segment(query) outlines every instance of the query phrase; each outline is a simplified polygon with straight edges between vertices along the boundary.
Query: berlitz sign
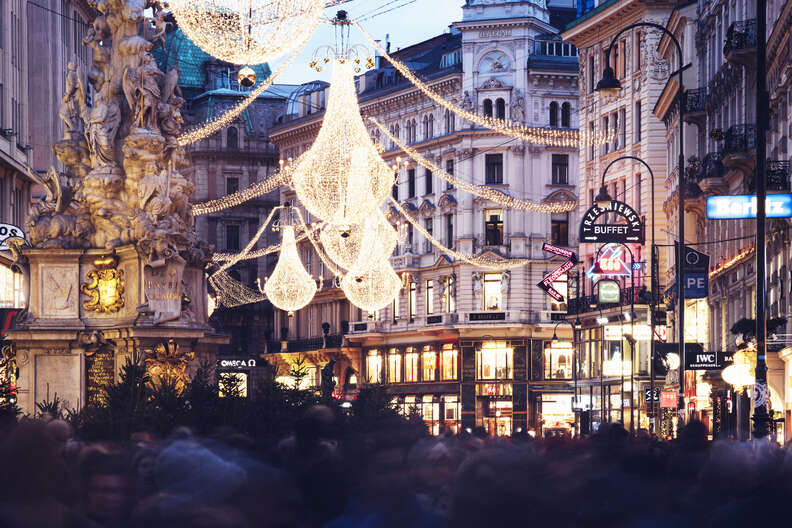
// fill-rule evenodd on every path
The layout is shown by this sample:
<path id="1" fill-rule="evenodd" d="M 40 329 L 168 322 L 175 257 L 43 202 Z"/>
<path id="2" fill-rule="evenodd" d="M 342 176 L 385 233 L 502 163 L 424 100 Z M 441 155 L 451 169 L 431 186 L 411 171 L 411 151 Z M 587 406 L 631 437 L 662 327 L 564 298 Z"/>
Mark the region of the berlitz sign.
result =
<path id="1" fill-rule="evenodd" d="M 602 208 L 596 204 L 587 210 L 580 225 L 580 241 L 590 243 L 644 243 L 643 225 L 637 212 L 627 204 L 613 199 L 607 207 Z M 613 213 L 623 218 L 623 223 L 613 224 L 595 224 L 596 220 L 608 213 Z"/>

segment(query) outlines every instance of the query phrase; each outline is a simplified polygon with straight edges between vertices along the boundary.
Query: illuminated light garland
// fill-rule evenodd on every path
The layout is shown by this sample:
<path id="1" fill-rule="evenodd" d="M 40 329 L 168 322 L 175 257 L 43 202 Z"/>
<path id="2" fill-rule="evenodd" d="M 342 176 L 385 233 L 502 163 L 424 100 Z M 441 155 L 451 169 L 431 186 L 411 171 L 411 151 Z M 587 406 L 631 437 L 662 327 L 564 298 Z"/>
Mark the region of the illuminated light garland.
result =
<path id="1" fill-rule="evenodd" d="M 387 260 L 384 259 L 363 274 L 348 273 L 341 281 L 341 287 L 347 298 L 352 304 L 365 311 L 372 312 L 379 310 L 390 304 L 397 296 L 402 286 L 402 282 Z"/>
<path id="2" fill-rule="evenodd" d="M 435 238 L 418 222 L 407 213 L 399 203 L 391 198 L 390 201 L 394 208 L 436 248 L 442 252 L 457 259 L 472 265 L 486 269 L 502 271 L 522 267 L 536 261 L 530 259 L 510 259 L 494 260 L 480 256 L 478 257 L 469 256 L 446 247 Z"/>
<path id="3" fill-rule="evenodd" d="M 286 225 L 281 227 L 282 236 L 280 256 L 272 274 L 265 282 L 263 290 L 267 297 L 274 306 L 291 314 L 309 304 L 317 290 L 317 283 L 306 271 L 298 255 L 294 230 L 293 226 Z"/>
<path id="4" fill-rule="evenodd" d="M 212 259 L 213 262 L 223 262 L 234 259 L 238 262 L 244 260 L 249 260 L 259 258 L 280 251 L 281 245 L 278 243 L 262 249 L 248 252 L 232 253 L 217 253 L 213 254 Z M 303 232 L 296 237 L 297 243 L 301 242 L 320 229 L 325 225 L 321 223 L 316 226 L 309 227 L 307 232 Z"/>
<path id="5" fill-rule="evenodd" d="M 264 233 L 272 220 L 276 212 L 285 208 L 280 206 L 272 209 L 272 210 L 265 220 L 243 250 L 243 251 L 229 258 L 218 270 L 218 272 L 222 272 L 231 267 L 241 260 L 246 255 L 250 252 Z"/>
<path id="6" fill-rule="evenodd" d="M 545 213 L 560 213 L 572 211 L 578 206 L 577 202 L 571 201 L 554 201 L 542 202 L 517 199 L 490 187 L 471 184 L 456 178 L 423 156 L 419 152 L 396 137 L 385 127 L 374 118 L 369 118 L 378 128 L 409 156 L 421 165 L 447 182 L 467 192 L 513 209 Z"/>
<path id="7" fill-rule="evenodd" d="M 380 211 L 358 224 L 354 225 L 347 229 L 329 224 L 320 232 L 320 240 L 328 256 L 340 266 L 349 272 L 359 274 L 365 272 L 393 253 L 398 241 L 398 233 Z"/>
<path id="8" fill-rule="evenodd" d="M 217 302 L 222 305 L 231 308 L 266 300 L 266 296 L 244 285 L 240 282 L 232 278 L 226 271 L 216 273 L 209 278 L 209 282 L 217 294 Z"/>
<path id="9" fill-rule="evenodd" d="M 247 97 L 238 103 L 223 114 L 205 123 L 198 128 L 186 131 L 178 136 L 177 140 L 180 146 L 186 146 L 208 137 L 229 125 L 259 96 L 272 86 L 277 78 L 287 69 L 296 58 L 304 45 L 309 40 L 305 39 L 302 43 L 288 59 L 273 73 L 257 87 L 251 91 Z"/>
<path id="10" fill-rule="evenodd" d="M 353 71 L 354 63 L 342 60 L 335 60 L 327 107 L 320 130 L 312 146 L 295 165 L 292 177 L 293 186 L 302 205 L 313 215 L 331 224 L 342 226 L 351 226 L 370 216 L 377 211 L 390 193 L 394 182 L 394 172 L 381 158 L 363 122 L 358 104 Z"/>
<path id="11" fill-rule="evenodd" d="M 169 9 L 175 17 L 179 27 L 192 42 L 214 57 L 233 64 L 244 65 L 261 64 L 276 59 L 299 45 L 300 39 L 313 34 L 320 20 L 326 2 L 319 0 L 168 0 Z"/>
<path id="12" fill-rule="evenodd" d="M 754 246 L 749 246 L 741 252 L 722 263 L 708 273 L 709 278 L 713 278 L 719 274 L 727 270 L 739 262 L 743 259 L 751 255 L 755 250 Z"/>
<path id="13" fill-rule="evenodd" d="M 193 204 L 193 216 L 200 216 L 215 213 L 227 209 L 238 206 L 250 200 L 260 197 L 273 191 L 284 185 L 288 185 L 290 181 L 290 167 L 286 167 L 266 180 L 254 184 L 247 188 L 227 196 L 217 199 L 201 203 Z"/>
<path id="14" fill-rule="evenodd" d="M 408 80 L 430 99 L 444 108 L 467 120 L 506 136 L 517 138 L 531 143 L 565 147 L 578 147 L 583 144 L 612 141 L 615 132 L 608 132 L 591 136 L 586 131 L 582 132 L 572 129 L 555 129 L 527 126 L 513 121 L 480 115 L 455 105 L 435 92 L 424 83 L 405 65 L 389 55 L 367 31 L 357 22 L 351 22 L 356 25 L 377 51 L 389 62 Z"/>

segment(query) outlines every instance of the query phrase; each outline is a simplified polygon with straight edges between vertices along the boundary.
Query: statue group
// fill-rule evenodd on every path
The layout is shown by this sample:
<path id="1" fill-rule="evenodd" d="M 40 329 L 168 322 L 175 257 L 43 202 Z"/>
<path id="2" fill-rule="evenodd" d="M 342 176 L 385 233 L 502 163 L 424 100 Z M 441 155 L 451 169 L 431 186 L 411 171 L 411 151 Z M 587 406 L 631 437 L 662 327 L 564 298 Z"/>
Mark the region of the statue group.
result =
<path id="1" fill-rule="evenodd" d="M 59 115 L 65 126 L 64 138 L 52 147 L 65 168 L 63 175 L 52 169 L 44 176 L 30 174 L 48 190 L 46 199 L 32 207 L 27 225 L 31 245 L 36 248 L 97 249 L 113 250 L 119 246 L 133 244 L 149 260 L 161 259 L 167 255 L 179 254 L 190 264 L 202 267 L 211 249 L 196 237 L 189 198 L 195 187 L 181 173 L 189 164 L 188 156 L 178 142 L 182 124 L 181 111 L 184 101 L 178 86 L 178 67 L 162 73 L 151 54 L 155 46 L 164 45 L 165 18 L 157 3 L 149 0 L 95 0 L 91 3 L 99 12 L 82 43 L 93 49 L 93 61 L 89 72 L 81 72 L 73 62 L 69 64 Z M 91 84 L 92 101 L 87 102 L 84 78 Z M 152 7 L 152 19 L 143 14 Z"/>

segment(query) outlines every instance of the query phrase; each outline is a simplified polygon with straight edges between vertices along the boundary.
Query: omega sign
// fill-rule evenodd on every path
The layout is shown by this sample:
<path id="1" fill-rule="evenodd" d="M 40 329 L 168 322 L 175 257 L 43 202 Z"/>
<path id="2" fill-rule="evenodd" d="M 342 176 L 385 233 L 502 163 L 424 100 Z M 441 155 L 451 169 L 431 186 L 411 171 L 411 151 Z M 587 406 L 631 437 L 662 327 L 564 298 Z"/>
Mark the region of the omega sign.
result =
<path id="1" fill-rule="evenodd" d="M 643 225 L 637 212 L 627 204 L 613 199 L 606 208 L 601 208 L 596 204 L 586 211 L 580 226 L 580 241 L 590 243 L 644 243 Z M 595 224 L 596 220 L 601 216 L 608 213 L 614 213 L 622 218 L 626 223 L 614 224 Z"/>

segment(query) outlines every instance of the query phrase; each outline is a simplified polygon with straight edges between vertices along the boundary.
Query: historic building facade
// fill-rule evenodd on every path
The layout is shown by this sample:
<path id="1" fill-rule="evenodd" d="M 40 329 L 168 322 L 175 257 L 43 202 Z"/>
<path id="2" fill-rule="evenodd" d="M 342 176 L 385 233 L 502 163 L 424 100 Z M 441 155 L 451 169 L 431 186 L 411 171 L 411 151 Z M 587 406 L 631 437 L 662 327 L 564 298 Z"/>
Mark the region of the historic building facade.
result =
<path id="1" fill-rule="evenodd" d="M 531 259 L 527 266 L 502 272 L 476 268 L 450 258 L 410 225 L 391 260 L 404 285 L 394 304 L 374 314 L 363 313 L 348 303 L 316 255 L 303 247 L 303 262 L 314 276 L 324 275 L 323 287 L 310 305 L 291 318 L 277 311 L 275 326 L 284 328 L 284 352 L 277 356 L 285 371 L 298 357 L 307 360 L 316 384 L 325 361 L 335 358 L 339 397 L 365 386 L 383 386 L 403 410 L 420 412 L 433 433 L 479 427 L 494 435 L 572 428 L 571 327 L 563 321 L 566 304 L 553 302 L 535 285 L 561 262 L 541 250 L 544 242 L 576 249 L 577 214 L 539 214 L 512 210 L 460 191 L 419 165 L 372 125 L 372 137 L 383 145 L 386 162 L 399 165 L 393 196 L 425 230 L 445 245 L 466 254 Z M 463 7 L 463 20 L 453 24 L 450 32 L 393 53 L 395 58 L 410 65 L 436 91 L 481 113 L 539 127 L 578 128 L 576 48 L 561 40 L 558 28 L 570 12 L 566 3 L 545 9 L 544 2 L 509 1 L 496 4 L 473 0 Z M 471 125 L 430 101 L 380 57 L 376 68 L 358 77 L 359 100 L 364 117 L 373 116 L 394 134 L 456 177 L 522 198 L 577 200 L 577 149 L 523 143 Z M 270 133 L 286 159 L 295 158 L 310 146 L 321 125 L 325 88 L 301 95 L 299 111 Z M 565 278 L 554 284 L 566 295 Z M 293 198 L 285 192 L 282 202 Z"/>

